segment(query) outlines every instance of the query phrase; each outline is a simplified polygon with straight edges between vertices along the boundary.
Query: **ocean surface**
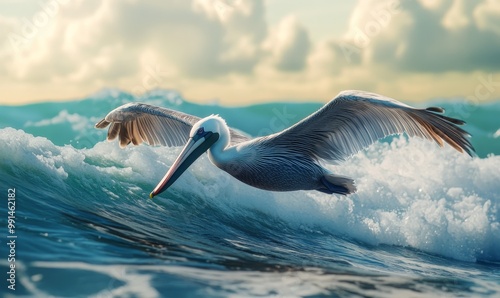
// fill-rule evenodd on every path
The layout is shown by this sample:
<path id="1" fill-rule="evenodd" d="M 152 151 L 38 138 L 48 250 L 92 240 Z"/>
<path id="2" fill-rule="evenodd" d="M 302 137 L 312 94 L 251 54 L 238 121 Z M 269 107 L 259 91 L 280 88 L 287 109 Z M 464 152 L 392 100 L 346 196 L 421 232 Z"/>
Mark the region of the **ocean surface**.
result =
<path id="1" fill-rule="evenodd" d="M 340 164 L 328 166 L 335 172 L 357 180 L 358 193 L 346 197 L 310 191 L 278 193 L 255 189 L 238 181 L 211 164 L 205 154 L 191 166 L 169 190 L 151 200 L 148 196 L 179 153 L 180 148 L 131 146 L 121 150 L 116 142 L 105 142 L 106 131 L 94 129 L 94 124 L 111 110 L 126 102 L 139 101 L 162 106 L 201 116 L 220 114 L 229 125 L 254 136 L 263 135 L 288 127 L 319 108 L 321 103 L 275 103 L 229 108 L 217 104 L 201 105 L 188 102 L 176 91 L 156 90 L 139 97 L 117 90 L 107 89 L 80 100 L 0 107 L 0 227 L 1 297 L 399 297 L 500 297 L 500 101 L 478 105 L 464 99 L 446 101 L 434 100 L 417 106 L 439 105 L 447 109 L 447 115 L 464 119 L 478 155 L 472 158 L 428 141 L 400 136 L 386 138 Z M 8 229 L 9 191 L 15 204 L 15 224 Z M 9 289 L 9 269 L 15 264 L 15 290 Z M 9 260 L 10 245 L 15 235 L 15 260 Z"/>

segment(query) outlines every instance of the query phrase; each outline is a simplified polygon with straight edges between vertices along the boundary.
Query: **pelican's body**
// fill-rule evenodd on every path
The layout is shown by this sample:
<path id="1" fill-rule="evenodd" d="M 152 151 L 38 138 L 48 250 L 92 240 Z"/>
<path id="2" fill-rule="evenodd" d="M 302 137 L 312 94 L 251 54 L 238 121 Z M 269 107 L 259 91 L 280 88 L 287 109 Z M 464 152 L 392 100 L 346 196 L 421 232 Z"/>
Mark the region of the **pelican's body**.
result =
<path id="1" fill-rule="evenodd" d="M 337 177 L 322 167 L 308 155 L 274 146 L 269 137 L 261 137 L 232 146 L 228 146 L 223 150 L 219 150 L 222 148 L 212 147 L 208 150 L 208 155 L 211 162 L 237 179 L 247 184 L 263 189 L 273 191 L 318 190 L 330 193 L 322 181 L 323 177 L 333 180 L 336 178 L 341 179 L 343 183 L 348 182 L 347 189 L 341 191 L 349 193 L 355 190 L 355 188 L 352 180 L 345 178 Z"/>
<path id="2" fill-rule="evenodd" d="M 356 91 L 344 91 L 318 111 L 284 131 L 267 136 L 252 139 L 228 127 L 223 119 L 214 115 L 201 119 L 194 116 L 171 110 L 139 103 L 126 104 L 111 112 L 95 126 L 102 129 L 111 123 L 108 133 L 108 140 L 112 140 L 119 136 L 121 147 L 131 143 L 136 145 L 145 142 L 151 145 L 179 146 L 188 141 L 178 158 L 151 194 L 151 198 L 167 189 L 203 152 L 207 151 L 211 162 L 240 181 L 258 188 L 274 191 L 315 190 L 327 193 L 336 193 L 346 195 L 357 191 L 353 179 L 334 174 L 320 165 L 320 161 L 330 161 L 343 160 L 381 138 L 393 134 L 402 133 L 434 140 L 441 146 L 446 142 L 461 152 L 466 152 L 470 155 L 474 149 L 467 138 L 468 134 L 456 125 L 463 125 L 463 121 L 441 115 L 443 110 L 439 108 L 415 109 L 392 99 L 371 93 Z"/>

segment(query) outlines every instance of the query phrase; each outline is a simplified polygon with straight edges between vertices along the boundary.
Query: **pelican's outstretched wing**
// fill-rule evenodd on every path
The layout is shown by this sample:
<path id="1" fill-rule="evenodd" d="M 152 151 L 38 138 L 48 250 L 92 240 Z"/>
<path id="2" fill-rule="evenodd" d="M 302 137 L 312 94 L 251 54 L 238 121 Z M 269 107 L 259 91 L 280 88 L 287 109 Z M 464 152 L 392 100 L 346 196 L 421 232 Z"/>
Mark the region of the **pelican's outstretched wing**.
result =
<path id="1" fill-rule="evenodd" d="M 94 126 L 97 128 L 104 128 L 111 124 L 107 137 L 108 140 L 113 140 L 118 136 L 120 147 L 124 147 L 131 143 L 138 145 L 144 142 L 150 145 L 177 146 L 183 146 L 189 137 L 189 133 L 193 125 L 202 118 L 168 109 L 141 103 L 130 103 L 121 106 L 113 110 L 103 119 Z M 231 138 L 231 143 L 234 144 L 248 140 L 249 138 L 230 128 Z"/>
<path id="2" fill-rule="evenodd" d="M 269 137 L 267 141 L 274 146 L 293 147 L 297 151 L 316 159 L 335 160 L 343 160 L 373 143 L 379 139 L 389 135 L 406 133 L 410 136 L 416 136 L 436 141 L 441 147 L 444 141 L 460 152 L 467 152 L 470 156 L 475 150 L 468 139 L 470 135 L 465 131 L 457 126 L 466 123 L 460 120 L 441 115 L 445 110 L 435 107 L 424 109 L 416 109 L 390 98 L 375 94 L 361 91 L 343 91 L 335 98 L 316 112 L 298 123 L 282 132 Z"/>

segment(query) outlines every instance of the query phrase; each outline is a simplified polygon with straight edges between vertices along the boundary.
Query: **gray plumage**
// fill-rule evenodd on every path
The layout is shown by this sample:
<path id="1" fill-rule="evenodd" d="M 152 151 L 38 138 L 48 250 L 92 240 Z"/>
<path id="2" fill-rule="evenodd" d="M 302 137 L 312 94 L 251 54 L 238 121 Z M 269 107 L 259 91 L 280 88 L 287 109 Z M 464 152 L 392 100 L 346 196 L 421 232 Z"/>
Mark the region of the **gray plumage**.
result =
<path id="1" fill-rule="evenodd" d="M 150 145 L 155 146 L 159 145 L 166 146 L 182 146 L 185 142 L 193 125 L 202 119 L 202 118 L 169 109 L 150 105 L 142 103 L 128 103 L 117 108 L 112 111 L 103 119 L 94 126 L 101 129 L 111 125 L 108 131 L 107 140 L 111 141 L 119 137 L 119 145 L 123 148 L 130 144 L 138 145 L 144 142 Z M 230 128 L 232 144 L 250 139 L 242 133 Z"/>
<path id="2" fill-rule="evenodd" d="M 316 190 L 328 193 L 348 194 L 357 191 L 353 179 L 336 175 L 321 166 L 320 161 L 342 161 L 385 136 L 402 133 L 435 141 L 441 146 L 446 142 L 458 151 L 472 155 L 474 149 L 468 138 L 469 134 L 458 126 L 464 124 L 463 121 L 442 115 L 443 109 L 435 107 L 424 109 L 416 109 L 390 98 L 371 93 L 359 91 L 344 91 L 316 112 L 294 125 L 280 132 L 267 136 L 251 139 L 236 130 L 227 128 L 231 136 L 224 137 L 224 129 L 217 129 L 221 136 L 219 142 L 228 142 L 222 145 L 216 143 L 209 150 L 209 157 L 213 163 L 239 180 L 253 186 L 263 189 L 277 191 L 306 190 Z M 202 127 L 205 119 L 171 110 L 138 103 L 123 105 L 109 113 L 105 118 L 95 125 L 98 129 L 111 125 L 108 132 L 108 140 L 119 138 L 120 146 L 124 147 L 130 143 L 137 145 L 143 142 L 153 145 L 180 146 L 188 139 L 194 128 Z M 212 116 L 211 120 L 221 121 L 225 127 L 223 119 Z"/>

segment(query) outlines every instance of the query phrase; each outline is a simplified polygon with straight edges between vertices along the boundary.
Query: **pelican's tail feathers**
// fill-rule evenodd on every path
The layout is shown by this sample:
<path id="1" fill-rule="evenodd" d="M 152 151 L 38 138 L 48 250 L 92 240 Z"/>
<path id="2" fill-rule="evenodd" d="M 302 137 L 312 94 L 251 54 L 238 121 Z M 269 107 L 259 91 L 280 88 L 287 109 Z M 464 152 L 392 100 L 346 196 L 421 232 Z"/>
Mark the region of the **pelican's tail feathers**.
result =
<path id="1" fill-rule="evenodd" d="M 320 180 L 323 186 L 317 189 L 319 191 L 330 194 L 337 193 L 335 194 L 347 195 L 356 192 L 356 188 L 354 180 L 347 177 L 339 176 L 331 174 L 326 174 Z"/>

